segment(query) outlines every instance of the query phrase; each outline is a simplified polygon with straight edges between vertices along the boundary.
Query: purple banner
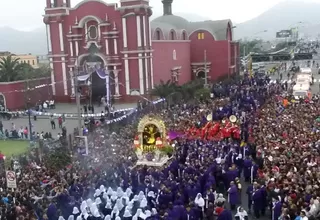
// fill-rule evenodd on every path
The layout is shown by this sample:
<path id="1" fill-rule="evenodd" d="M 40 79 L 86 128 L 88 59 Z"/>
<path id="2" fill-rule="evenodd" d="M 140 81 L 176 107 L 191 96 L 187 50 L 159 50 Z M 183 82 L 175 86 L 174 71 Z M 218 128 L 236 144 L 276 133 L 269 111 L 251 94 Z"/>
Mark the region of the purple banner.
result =
<path id="1" fill-rule="evenodd" d="M 183 135 L 179 133 L 174 131 L 169 131 L 168 134 L 169 139 L 172 140 L 176 139 L 182 136 Z"/>

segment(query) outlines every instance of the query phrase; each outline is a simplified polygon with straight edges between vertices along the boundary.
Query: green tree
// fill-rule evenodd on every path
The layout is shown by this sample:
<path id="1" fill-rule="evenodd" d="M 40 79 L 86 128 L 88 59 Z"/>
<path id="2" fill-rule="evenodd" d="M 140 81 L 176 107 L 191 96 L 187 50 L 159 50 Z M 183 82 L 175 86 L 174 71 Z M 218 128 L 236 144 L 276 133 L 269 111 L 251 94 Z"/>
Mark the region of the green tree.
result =
<path id="1" fill-rule="evenodd" d="M 259 46 L 258 46 L 261 42 L 262 44 L 262 40 L 258 40 L 256 39 L 254 40 L 249 40 L 251 41 L 246 40 L 242 40 L 238 41 L 240 42 L 240 54 L 241 56 L 245 55 L 245 56 L 249 54 L 251 52 L 261 52 L 261 50 Z"/>
<path id="2" fill-rule="evenodd" d="M 154 89 L 151 90 L 151 94 L 152 96 L 156 96 L 160 98 L 166 98 L 174 93 L 178 91 L 178 86 L 170 80 L 169 80 L 165 82 L 161 80 L 160 83 L 161 84 L 155 85 Z"/>
<path id="3" fill-rule="evenodd" d="M 16 77 L 13 81 L 19 80 L 23 80 L 32 79 L 32 77 L 30 76 L 32 76 L 34 71 L 33 67 L 29 64 L 25 63 L 21 63 L 20 66 L 19 70 L 18 68 L 18 73 Z"/>
<path id="4" fill-rule="evenodd" d="M 206 88 L 202 88 L 195 91 L 195 98 L 199 100 L 206 100 L 210 99 L 210 89 Z"/>
<path id="5" fill-rule="evenodd" d="M 204 80 L 202 79 L 197 79 L 185 84 L 180 87 L 180 91 L 183 96 L 184 101 L 187 101 L 193 99 L 195 96 L 196 91 L 203 88 L 204 86 Z"/>
<path id="6" fill-rule="evenodd" d="M 46 77 L 49 77 L 51 72 L 49 65 L 40 65 L 39 68 L 34 69 L 30 64 L 26 63 L 20 63 L 20 59 L 19 58 L 15 58 L 12 56 L 6 56 L 8 57 L 4 57 L 0 58 L 0 80 L 3 82 L 10 82 L 20 80 L 34 79 Z"/>
<path id="7" fill-rule="evenodd" d="M 19 63 L 20 59 L 19 58 L 15 58 L 11 56 L 6 56 L 8 57 L 4 57 L 0 58 L 0 81 L 5 82 L 11 82 L 19 79 L 19 76 L 22 70 L 23 66 L 23 65 Z"/>
<path id="8" fill-rule="evenodd" d="M 39 78 L 50 77 L 51 73 L 51 69 L 49 65 L 45 64 L 41 64 L 40 66 L 39 64 L 39 68 L 33 69 L 32 75 L 31 78 Z"/>

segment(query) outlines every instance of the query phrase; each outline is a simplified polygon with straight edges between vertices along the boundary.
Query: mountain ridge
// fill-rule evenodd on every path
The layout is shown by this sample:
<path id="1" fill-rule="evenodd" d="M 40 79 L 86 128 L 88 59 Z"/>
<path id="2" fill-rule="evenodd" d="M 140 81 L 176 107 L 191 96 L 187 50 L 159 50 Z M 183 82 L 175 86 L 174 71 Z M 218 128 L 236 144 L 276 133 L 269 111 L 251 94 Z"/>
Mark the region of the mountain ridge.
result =
<path id="1" fill-rule="evenodd" d="M 8 51 L 12 53 L 19 54 L 26 54 L 30 53 L 36 55 L 42 55 L 47 54 L 47 46 L 46 31 L 45 26 L 37 28 L 31 31 L 25 31 L 17 30 L 13 28 L 6 26 L 2 26 L 4 27 L 0 27 L 0 33 L 3 33 L 0 36 L 0 51 Z M 199 15 L 187 13 L 177 13 L 177 15 L 183 17 L 187 17 L 187 19 L 191 21 L 195 21 L 208 20 L 208 18 Z M 151 18 L 151 20 L 162 15 L 160 14 L 154 14 Z"/>
<path id="2" fill-rule="evenodd" d="M 247 38 L 249 39 L 260 38 L 266 40 L 270 40 L 275 39 L 276 33 L 278 31 L 290 28 L 296 26 L 300 26 L 299 30 L 307 35 L 314 37 L 320 33 L 320 14 L 318 13 L 320 10 L 320 3 L 314 3 L 290 0 L 290 1 L 281 2 L 258 16 L 246 22 L 235 24 L 237 26 L 234 30 L 234 38 L 235 40 Z M 16 30 L 10 27 L 0 27 L 0 51 L 9 51 L 18 54 L 25 54 L 29 53 L 37 55 L 42 55 L 47 54 L 47 43 L 45 25 L 32 31 L 22 31 Z M 198 21 L 211 20 L 199 15 L 187 13 L 176 13 L 177 16 L 183 17 L 190 21 Z M 156 12 L 151 18 L 151 20 L 158 16 L 162 15 Z M 267 30 L 267 33 L 262 31 Z"/>
<path id="3" fill-rule="evenodd" d="M 318 13 L 320 9 L 320 3 L 309 2 L 295 1 L 284 1 L 286 2 L 281 2 L 258 16 L 252 19 L 242 23 L 239 23 L 234 31 L 236 39 L 246 38 L 253 38 L 257 37 L 270 40 L 275 38 L 276 32 L 282 30 L 292 28 L 300 25 L 301 30 L 310 32 L 313 35 L 315 35 L 312 30 L 314 25 L 318 23 L 317 20 L 320 21 L 320 14 Z M 259 33 L 265 30 L 268 32 Z"/>

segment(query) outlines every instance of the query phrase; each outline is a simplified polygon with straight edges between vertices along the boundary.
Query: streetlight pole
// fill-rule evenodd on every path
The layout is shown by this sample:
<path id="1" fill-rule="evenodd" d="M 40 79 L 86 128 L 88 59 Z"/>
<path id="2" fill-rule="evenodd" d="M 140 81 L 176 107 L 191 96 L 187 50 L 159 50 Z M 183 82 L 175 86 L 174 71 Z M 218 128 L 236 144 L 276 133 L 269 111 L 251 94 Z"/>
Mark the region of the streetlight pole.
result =
<path id="1" fill-rule="evenodd" d="M 30 107 L 31 103 L 30 98 L 28 98 L 27 106 L 28 108 L 28 115 L 29 129 L 30 141 L 31 141 L 33 140 L 32 129 L 31 115 L 31 111 Z"/>
<path id="2" fill-rule="evenodd" d="M 78 77 L 77 77 L 79 73 L 79 67 L 77 66 L 75 67 L 77 72 L 76 73 L 75 75 L 74 73 L 74 80 L 75 92 L 75 96 L 77 108 L 77 112 L 78 116 L 77 115 L 78 122 L 78 126 L 79 136 L 81 133 L 82 126 L 81 119 L 81 105 L 80 100 L 81 102 L 80 98 L 81 94 L 80 95 L 79 90 Z"/>
<path id="3" fill-rule="evenodd" d="M 208 83 L 208 79 L 207 64 L 207 52 L 208 51 L 204 50 L 204 60 L 205 64 L 204 62 L 204 67 L 205 71 L 204 69 L 205 73 L 205 87 L 207 87 Z"/>

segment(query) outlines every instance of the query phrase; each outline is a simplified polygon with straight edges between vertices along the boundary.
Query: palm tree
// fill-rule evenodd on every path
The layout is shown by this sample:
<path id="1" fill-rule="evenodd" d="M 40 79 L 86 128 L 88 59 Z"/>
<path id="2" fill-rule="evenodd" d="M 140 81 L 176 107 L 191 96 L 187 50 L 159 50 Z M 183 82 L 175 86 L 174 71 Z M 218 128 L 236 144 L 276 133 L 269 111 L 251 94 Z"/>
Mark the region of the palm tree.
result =
<path id="1" fill-rule="evenodd" d="M 151 95 L 154 96 L 156 96 L 162 98 L 166 98 L 170 95 L 176 92 L 178 87 L 176 84 L 171 82 L 171 80 L 169 80 L 165 82 L 161 80 L 160 83 L 161 84 L 155 85 L 155 86 L 151 91 Z"/>
<path id="2" fill-rule="evenodd" d="M 21 72 L 22 68 L 22 64 L 19 63 L 20 58 L 15 58 L 10 55 L 10 56 L 0 58 L 0 81 L 3 82 L 11 82 L 19 79 L 19 75 Z"/>
<path id="3" fill-rule="evenodd" d="M 202 89 L 204 85 L 204 80 L 202 79 L 197 79 L 199 80 L 194 80 L 181 86 L 180 89 L 180 91 L 183 95 L 184 100 L 187 101 L 193 99 L 197 90 Z"/>

